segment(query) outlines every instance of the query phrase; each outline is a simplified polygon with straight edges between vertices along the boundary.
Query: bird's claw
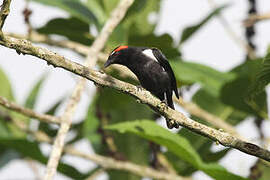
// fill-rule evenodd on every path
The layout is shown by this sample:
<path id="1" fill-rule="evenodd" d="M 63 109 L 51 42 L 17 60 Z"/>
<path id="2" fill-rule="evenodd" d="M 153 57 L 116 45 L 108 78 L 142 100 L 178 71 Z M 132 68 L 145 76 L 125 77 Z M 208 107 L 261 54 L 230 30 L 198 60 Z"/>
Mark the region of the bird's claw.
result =
<path id="1" fill-rule="evenodd" d="M 178 122 L 175 121 L 170 119 L 166 119 L 166 123 L 168 128 L 170 129 L 174 128 L 178 129 L 179 127 L 179 126 Z"/>
<path id="2" fill-rule="evenodd" d="M 142 91 L 143 89 L 144 88 L 140 85 L 135 86 L 137 87 L 137 91 Z"/>

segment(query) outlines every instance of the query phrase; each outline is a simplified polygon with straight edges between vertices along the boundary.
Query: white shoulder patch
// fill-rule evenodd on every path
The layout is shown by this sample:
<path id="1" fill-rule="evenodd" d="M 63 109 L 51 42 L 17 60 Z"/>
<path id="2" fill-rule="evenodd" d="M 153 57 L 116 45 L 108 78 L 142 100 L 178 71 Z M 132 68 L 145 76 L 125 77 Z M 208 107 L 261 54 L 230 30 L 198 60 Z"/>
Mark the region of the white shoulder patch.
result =
<path id="1" fill-rule="evenodd" d="M 155 61 L 158 62 L 158 61 L 154 55 L 151 49 L 146 49 L 141 52 L 148 57 L 149 57 Z"/>

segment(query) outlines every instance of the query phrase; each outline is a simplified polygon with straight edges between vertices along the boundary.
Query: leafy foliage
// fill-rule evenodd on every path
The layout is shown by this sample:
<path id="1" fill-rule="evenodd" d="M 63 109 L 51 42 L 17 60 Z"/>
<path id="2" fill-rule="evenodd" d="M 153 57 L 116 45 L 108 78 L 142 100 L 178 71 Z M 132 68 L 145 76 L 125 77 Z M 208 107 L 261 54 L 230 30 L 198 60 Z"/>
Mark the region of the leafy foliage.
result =
<path id="1" fill-rule="evenodd" d="M 207 163 L 209 164 L 203 162 L 200 157 L 190 144 L 186 139 L 178 135 L 171 133 L 167 130 L 157 125 L 153 122 L 146 120 L 137 120 L 139 121 L 127 122 L 112 125 L 107 127 L 107 129 L 120 131 L 118 132 L 123 133 L 129 132 L 161 145 L 165 146 L 168 150 L 174 154 L 179 158 L 191 164 L 195 168 L 203 171 L 207 174 L 216 179 L 224 179 L 224 177 L 231 179 L 246 179 L 239 176 L 230 173 L 225 169 L 219 165 L 214 163 Z"/>
<path id="2" fill-rule="evenodd" d="M 264 59 L 263 62 L 256 75 L 256 78 L 255 78 L 250 86 L 249 92 L 249 96 L 252 98 L 253 98 L 263 92 L 263 91 L 268 84 L 269 84 L 270 80 L 270 53 L 268 53 Z"/>

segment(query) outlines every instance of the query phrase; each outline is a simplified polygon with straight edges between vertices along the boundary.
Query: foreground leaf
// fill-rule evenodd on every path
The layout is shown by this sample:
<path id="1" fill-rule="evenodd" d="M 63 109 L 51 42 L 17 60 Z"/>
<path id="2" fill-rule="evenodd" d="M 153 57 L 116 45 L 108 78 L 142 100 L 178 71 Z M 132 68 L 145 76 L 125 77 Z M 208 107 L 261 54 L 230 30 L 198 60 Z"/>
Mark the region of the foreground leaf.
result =
<path id="1" fill-rule="evenodd" d="M 185 161 L 191 164 L 195 168 L 204 172 L 215 179 L 220 180 L 228 179 L 233 180 L 244 180 L 245 178 L 236 175 L 229 172 L 221 166 L 215 163 L 204 163 L 196 152 L 186 139 L 176 134 L 174 134 L 163 128 L 159 126 L 155 123 L 151 121 L 147 120 L 137 120 L 137 121 L 121 123 L 108 126 L 106 129 L 111 130 L 116 130 L 121 133 L 125 133 L 129 132 L 161 145 L 167 148 L 169 152 L 173 153 L 180 158 Z"/>

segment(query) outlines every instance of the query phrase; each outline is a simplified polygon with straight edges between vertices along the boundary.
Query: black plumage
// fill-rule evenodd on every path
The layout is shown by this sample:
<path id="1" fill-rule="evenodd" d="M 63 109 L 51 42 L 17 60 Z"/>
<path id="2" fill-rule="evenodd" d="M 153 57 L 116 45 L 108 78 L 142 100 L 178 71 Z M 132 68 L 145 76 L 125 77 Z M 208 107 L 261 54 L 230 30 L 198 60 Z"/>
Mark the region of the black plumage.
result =
<path id="1" fill-rule="evenodd" d="M 119 46 L 113 50 L 104 66 L 107 67 L 112 64 L 118 64 L 123 65 L 127 67 L 136 75 L 140 82 L 142 87 L 149 91 L 158 98 L 162 101 L 166 100 L 168 106 L 174 109 L 174 106 L 172 98 L 173 90 L 177 98 L 180 98 L 177 89 L 176 80 L 172 69 L 168 61 L 159 49 L 155 48 L 136 47 L 126 46 Z"/>

